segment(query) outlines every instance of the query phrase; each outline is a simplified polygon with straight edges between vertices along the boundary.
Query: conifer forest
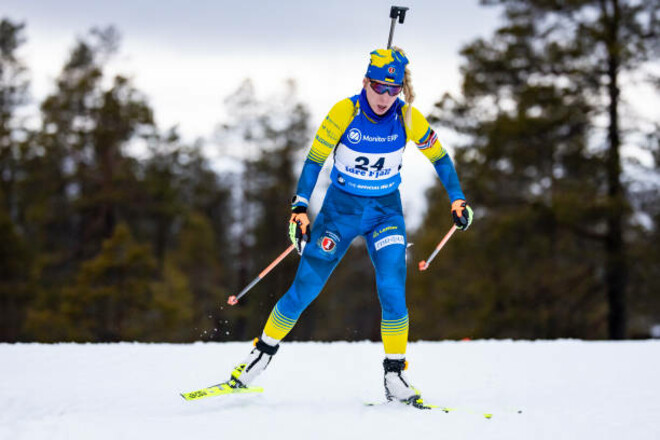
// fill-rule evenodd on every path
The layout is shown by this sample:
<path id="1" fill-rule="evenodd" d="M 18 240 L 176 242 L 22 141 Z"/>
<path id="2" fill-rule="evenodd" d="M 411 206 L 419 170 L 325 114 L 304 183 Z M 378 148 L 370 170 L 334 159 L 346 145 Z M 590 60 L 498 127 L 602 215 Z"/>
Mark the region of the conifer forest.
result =
<path id="1" fill-rule="evenodd" d="M 271 309 L 293 280 L 299 259 L 294 251 L 235 307 L 227 306 L 227 297 L 238 292 L 289 245 L 288 224 L 299 171 L 320 121 L 311 119 L 307 102 L 295 93 L 295 80 L 283 85 L 280 102 L 260 102 L 248 77 L 224 100 L 232 118 L 218 123 L 214 140 L 226 162 L 220 167 L 204 153 L 207 140 L 185 142 L 174 127 L 158 127 L 148 98 L 128 76 L 108 71 L 107 62 L 121 52 L 121 30 L 111 26 L 87 30 L 71 47 L 48 96 L 36 103 L 30 101 L 30 67 L 21 56 L 30 24 L 0 16 L 0 342 L 228 341 L 258 337 Z M 426 116 L 433 126 L 455 131 L 460 142 L 452 146 L 452 157 L 476 219 L 468 231 L 457 233 L 426 273 L 416 269 L 452 225 L 448 198 L 439 180 L 426 193 L 427 208 L 419 227 L 409 231 L 407 298 L 411 319 L 410 340 L 481 338 L 546 339 L 563 338 L 608 339 L 648 338 L 660 315 L 660 121 L 629 121 L 625 115 L 633 105 L 622 98 L 630 76 L 660 62 L 659 1 L 597 0 L 563 1 L 529 0 L 481 0 L 483 7 L 498 8 L 504 13 L 498 29 L 488 38 L 466 42 L 461 51 L 461 91 L 457 95 L 438 89 L 434 109 Z M 287 339 L 292 340 L 380 340 L 380 311 L 372 265 L 362 239 L 357 240 Z M 660 76 L 649 74 L 642 77 L 660 94 Z"/>

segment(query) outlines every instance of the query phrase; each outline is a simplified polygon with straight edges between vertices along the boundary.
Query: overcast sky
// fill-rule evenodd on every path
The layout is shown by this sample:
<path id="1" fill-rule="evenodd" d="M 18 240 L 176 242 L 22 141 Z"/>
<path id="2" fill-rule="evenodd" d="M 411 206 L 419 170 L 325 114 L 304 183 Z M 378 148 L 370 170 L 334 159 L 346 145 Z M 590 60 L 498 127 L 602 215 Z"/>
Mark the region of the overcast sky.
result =
<path id="1" fill-rule="evenodd" d="M 389 11 L 393 0 L 335 0 L 327 2 L 304 0 L 280 1 L 257 0 L 245 1 L 199 0 L 126 0 L 104 1 L 76 0 L 3 0 L 0 13 L 11 20 L 25 22 L 27 42 L 19 52 L 31 70 L 32 94 L 36 103 L 53 90 L 54 81 L 77 37 L 85 34 L 92 27 L 115 25 L 122 35 L 121 50 L 110 66 L 114 72 L 131 75 L 137 88 L 146 94 L 162 129 L 178 123 L 183 138 L 210 137 L 214 127 L 223 117 L 223 99 L 248 77 L 254 81 L 258 96 L 264 98 L 283 90 L 285 78 L 297 79 L 300 98 L 312 111 L 312 125 L 316 126 L 336 101 L 359 92 L 371 49 L 386 46 L 390 26 Z M 410 7 L 405 22 L 396 26 L 394 43 L 405 49 L 410 59 L 417 106 L 425 114 L 446 91 L 457 91 L 459 84 L 459 51 L 461 46 L 479 36 L 488 36 L 496 26 L 499 11 L 478 6 L 478 0 L 408 0 L 397 5 Z M 407 160 L 404 177 L 408 188 L 404 200 L 410 211 L 419 212 L 423 190 L 434 181 L 433 171 L 419 154 Z M 411 214 L 411 220 L 414 224 L 419 217 Z"/>
<path id="2" fill-rule="evenodd" d="M 54 89 L 54 81 L 77 38 L 93 27 L 115 25 L 122 35 L 120 52 L 109 67 L 113 72 L 130 75 L 138 89 L 146 94 L 162 129 L 177 124 L 184 138 L 211 137 L 214 126 L 223 119 L 223 99 L 248 77 L 254 81 L 258 96 L 264 98 L 283 90 L 284 79 L 297 79 L 300 98 L 312 111 L 312 124 L 315 128 L 332 105 L 340 99 L 359 93 L 370 50 L 386 46 L 390 24 L 389 10 L 394 0 L 337 0 L 322 2 L 307 0 L 276 1 L 260 0 L 243 1 L 203 0 L 125 0 L 103 1 L 81 0 L 2 0 L 1 17 L 26 23 L 27 42 L 18 53 L 30 68 L 33 100 L 38 102 Z M 410 7 L 404 25 L 397 24 L 393 43 L 405 49 L 410 59 L 417 107 L 426 115 L 443 93 L 459 91 L 460 48 L 476 38 L 490 36 L 499 22 L 500 9 L 480 7 L 477 0 L 406 0 L 397 4 Z M 421 155 L 407 151 L 404 160 L 404 201 L 412 211 L 419 211 L 423 190 L 435 182 L 432 169 Z M 658 105 L 652 113 L 660 118 Z M 648 91 L 641 91 L 641 96 L 648 96 Z"/>
<path id="3" fill-rule="evenodd" d="M 37 100 L 53 89 L 53 81 L 77 38 L 94 26 L 115 25 L 123 36 L 120 52 L 110 67 L 120 72 L 131 75 L 137 87 L 147 94 L 161 126 L 178 123 L 185 136 L 207 136 L 221 115 L 223 98 L 237 88 L 243 78 L 254 79 L 258 95 L 265 97 L 282 89 L 284 79 L 291 77 L 298 81 L 301 97 L 310 107 L 316 120 L 320 120 L 335 101 L 359 91 L 370 51 L 386 45 L 390 22 L 388 13 L 393 1 L 374 0 L 317 2 L 300 0 L 286 1 L 135 0 L 103 1 L 75 0 L 3 0 L 2 15 L 26 23 L 27 43 L 21 52 L 32 71 L 32 92 Z M 459 1 L 436 0 L 432 1 L 407 1 L 405 5 L 411 8 L 403 25 L 397 24 L 394 42 L 405 49 L 409 55 L 420 110 L 426 112 L 444 92 L 458 88 L 458 52 L 461 46 L 480 35 L 487 36 L 496 24 L 497 10 L 478 7 L 477 0 Z"/>

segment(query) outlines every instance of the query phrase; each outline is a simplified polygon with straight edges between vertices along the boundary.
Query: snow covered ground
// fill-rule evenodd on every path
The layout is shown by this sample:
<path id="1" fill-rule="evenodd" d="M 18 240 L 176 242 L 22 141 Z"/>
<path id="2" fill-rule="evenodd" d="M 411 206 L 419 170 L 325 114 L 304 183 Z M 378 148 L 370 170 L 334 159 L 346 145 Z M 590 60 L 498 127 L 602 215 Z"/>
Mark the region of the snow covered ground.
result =
<path id="1" fill-rule="evenodd" d="M 462 409 L 456 412 L 424 411 L 402 406 L 365 407 L 364 402 L 382 400 L 382 344 L 368 342 L 352 343 L 285 343 L 258 383 L 266 389 L 263 394 L 220 396 L 192 402 L 183 401 L 178 392 L 190 391 L 225 380 L 233 365 L 249 351 L 250 343 L 140 344 L 0 344 L 0 439 L 255 439 L 496 439 L 660 439 L 660 341 L 610 342 L 554 341 L 542 342 L 474 341 L 470 342 L 418 342 L 409 345 L 410 378 L 429 402 Z M 493 412 L 492 419 L 483 418 L 481 412 Z"/>

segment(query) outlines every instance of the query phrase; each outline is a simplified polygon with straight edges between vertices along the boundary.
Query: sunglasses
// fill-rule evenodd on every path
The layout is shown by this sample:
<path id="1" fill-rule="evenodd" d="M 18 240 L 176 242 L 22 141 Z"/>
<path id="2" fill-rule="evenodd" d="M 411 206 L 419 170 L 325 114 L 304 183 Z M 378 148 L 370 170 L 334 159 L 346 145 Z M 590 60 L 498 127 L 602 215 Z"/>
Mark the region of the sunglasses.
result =
<path id="1" fill-rule="evenodd" d="M 400 93 L 402 89 L 402 85 L 395 85 L 385 84 L 370 80 L 370 86 L 374 92 L 380 95 L 384 94 L 386 92 L 391 96 L 396 96 Z"/>

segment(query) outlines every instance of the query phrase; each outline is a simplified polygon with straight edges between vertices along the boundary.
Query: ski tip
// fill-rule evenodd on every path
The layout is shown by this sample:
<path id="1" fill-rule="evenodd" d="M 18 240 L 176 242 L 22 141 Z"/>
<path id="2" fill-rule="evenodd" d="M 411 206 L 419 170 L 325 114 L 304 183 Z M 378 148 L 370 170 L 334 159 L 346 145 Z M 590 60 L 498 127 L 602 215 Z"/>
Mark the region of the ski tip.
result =
<path id="1" fill-rule="evenodd" d="M 364 402 L 365 407 L 413 407 L 417 409 L 425 410 L 436 409 L 444 409 L 439 406 L 426 403 L 421 399 L 416 400 L 406 401 L 396 401 L 374 402 Z"/>

